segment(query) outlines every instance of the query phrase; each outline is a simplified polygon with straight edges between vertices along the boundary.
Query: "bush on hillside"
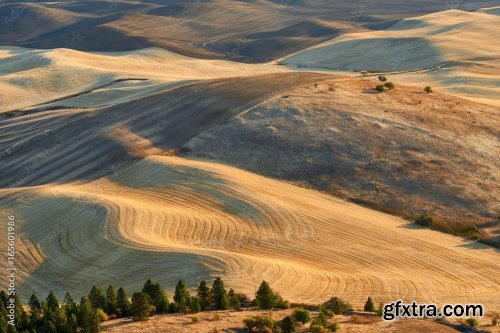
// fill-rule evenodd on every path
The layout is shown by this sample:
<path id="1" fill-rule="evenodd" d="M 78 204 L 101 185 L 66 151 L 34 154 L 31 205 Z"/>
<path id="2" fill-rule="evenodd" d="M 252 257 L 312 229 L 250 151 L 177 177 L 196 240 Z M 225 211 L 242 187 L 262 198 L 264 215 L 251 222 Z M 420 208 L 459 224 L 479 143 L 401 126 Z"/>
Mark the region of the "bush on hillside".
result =
<path id="1" fill-rule="evenodd" d="M 475 318 L 472 317 L 468 319 L 467 318 L 466 322 L 469 326 L 474 327 L 475 327 L 479 326 L 480 322 Z"/>
<path id="2" fill-rule="evenodd" d="M 295 310 L 292 316 L 293 316 L 294 320 L 301 323 L 303 325 L 312 321 L 309 311 L 305 310 L 302 308 Z"/>
<path id="3" fill-rule="evenodd" d="M 415 218 L 415 223 L 421 226 L 426 227 L 430 227 L 434 226 L 434 219 L 432 216 L 428 215 L 420 215 Z"/>
<path id="4" fill-rule="evenodd" d="M 335 323 L 332 323 L 328 325 L 328 329 L 332 332 L 335 332 L 340 329 L 340 324 L 337 322 L 333 322 Z"/>
<path id="5" fill-rule="evenodd" d="M 325 309 L 332 310 L 334 314 L 340 314 L 344 311 L 349 310 L 353 309 L 352 308 L 349 303 L 348 303 L 337 297 L 334 297 L 324 303 L 323 306 Z"/>
<path id="6" fill-rule="evenodd" d="M 246 318 L 243 321 L 243 322 L 246 328 L 251 332 L 252 332 L 254 328 L 255 328 L 261 331 L 266 330 L 266 329 L 272 331 L 276 324 L 276 320 L 268 316 L 254 316 L 256 317 L 252 317 Z"/>
<path id="7" fill-rule="evenodd" d="M 383 85 L 390 90 L 395 89 L 395 84 L 392 82 L 387 82 Z"/>
<path id="8" fill-rule="evenodd" d="M 291 316 L 287 316 L 282 320 L 280 324 L 281 332 L 284 333 L 294 333 L 296 330 L 295 323 Z"/>
<path id="9" fill-rule="evenodd" d="M 328 331 L 325 327 L 318 325 L 311 325 L 310 330 L 311 333 L 327 333 Z"/>

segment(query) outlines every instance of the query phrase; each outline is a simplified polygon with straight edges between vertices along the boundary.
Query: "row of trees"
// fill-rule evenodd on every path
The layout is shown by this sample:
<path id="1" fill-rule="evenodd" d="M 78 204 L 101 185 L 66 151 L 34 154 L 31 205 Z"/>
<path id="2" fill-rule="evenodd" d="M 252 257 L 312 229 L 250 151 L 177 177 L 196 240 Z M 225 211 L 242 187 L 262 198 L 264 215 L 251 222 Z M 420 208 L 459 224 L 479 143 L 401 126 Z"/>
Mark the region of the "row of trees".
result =
<path id="1" fill-rule="evenodd" d="M 110 284 L 105 291 L 94 285 L 88 295 L 81 298 L 79 303 L 76 303 L 70 293 L 67 292 L 61 305 L 54 292 L 50 291 L 49 295 L 42 301 L 34 293 L 30 298 L 28 304 L 29 310 L 25 311 L 19 299 L 16 295 L 13 310 L 14 325 L 9 325 L 7 308 L 10 312 L 10 300 L 5 291 L 0 291 L 0 333 L 14 333 L 18 332 L 27 333 L 93 333 L 98 332 L 100 323 L 112 318 L 131 317 L 135 320 L 145 320 L 152 315 L 168 313 L 196 313 L 208 310 L 226 310 L 230 309 L 239 310 L 243 302 L 248 302 L 248 298 L 245 294 L 237 293 L 232 289 L 227 290 L 221 278 L 216 278 L 210 287 L 206 281 L 202 281 L 196 288 L 195 293 L 191 293 L 186 283 L 181 280 L 177 283 L 172 302 L 170 302 L 164 289 L 158 284 L 148 279 L 140 292 L 135 292 L 130 300 L 123 286 L 117 290 Z M 278 307 L 285 308 L 289 307 L 289 303 L 271 289 L 268 283 L 263 281 L 256 293 L 256 297 L 253 304 L 263 309 Z"/>

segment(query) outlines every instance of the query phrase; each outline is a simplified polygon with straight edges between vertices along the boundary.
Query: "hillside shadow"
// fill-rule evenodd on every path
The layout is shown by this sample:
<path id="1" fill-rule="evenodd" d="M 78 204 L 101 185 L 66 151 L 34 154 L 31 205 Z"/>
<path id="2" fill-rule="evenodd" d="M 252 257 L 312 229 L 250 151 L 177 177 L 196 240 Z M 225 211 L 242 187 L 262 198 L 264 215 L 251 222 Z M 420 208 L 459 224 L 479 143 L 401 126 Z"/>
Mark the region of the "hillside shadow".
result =
<path id="1" fill-rule="evenodd" d="M 76 299 L 88 294 L 93 285 L 104 287 L 112 284 L 116 287 L 124 287 L 129 292 L 140 290 L 144 282 L 149 278 L 156 280 L 168 290 L 173 290 L 178 280 L 183 278 L 190 286 L 204 279 L 210 279 L 215 271 L 223 269 L 226 264 L 221 260 L 201 254 L 184 252 L 177 249 L 149 250 L 137 247 L 132 243 L 111 232 L 110 228 L 116 216 L 108 212 L 107 208 L 98 204 L 68 197 L 32 197 L 25 197 L 23 206 L 18 206 L 15 212 L 18 221 L 19 235 L 25 244 L 31 244 L 26 253 L 31 253 L 35 247 L 43 256 L 44 260 L 31 270 L 26 278 L 17 282 L 19 294 L 22 300 L 27 301 L 32 293 L 38 293 L 43 290 L 52 290 L 62 299 L 68 290 Z"/>

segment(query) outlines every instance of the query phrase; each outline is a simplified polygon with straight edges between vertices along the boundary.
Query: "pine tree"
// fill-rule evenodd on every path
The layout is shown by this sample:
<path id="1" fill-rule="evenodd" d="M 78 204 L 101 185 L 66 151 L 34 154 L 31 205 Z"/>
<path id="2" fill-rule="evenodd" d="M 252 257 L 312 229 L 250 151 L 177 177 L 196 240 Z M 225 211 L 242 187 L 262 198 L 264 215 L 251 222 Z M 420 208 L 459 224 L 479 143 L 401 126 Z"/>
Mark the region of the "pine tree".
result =
<path id="1" fill-rule="evenodd" d="M 380 301 L 379 306 L 376 312 L 379 317 L 382 317 L 383 313 L 383 309 L 384 307 L 382 301 L 381 303 Z"/>
<path id="2" fill-rule="evenodd" d="M 105 312 L 108 314 L 117 314 L 117 294 L 113 286 L 109 285 L 106 291 L 106 295 Z"/>
<path id="3" fill-rule="evenodd" d="M 131 308 L 131 313 L 135 320 L 143 321 L 148 319 L 151 313 L 151 306 L 149 302 L 149 298 L 147 294 L 142 292 L 137 292 L 133 294 Z"/>
<path id="4" fill-rule="evenodd" d="M 20 300 L 16 292 L 14 295 L 15 313 L 15 322 L 16 328 L 19 327 L 19 322 L 21 318 L 24 311 L 24 309 Z"/>
<path id="5" fill-rule="evenodd" d="M 67 306 L 71 306 L 71 305 L 75 304 L 73 298 L 69 292 L 66 292 L 63 302 L 63 304 Z"/>
<path id="6" fill-rule="evenodd" d="M 25 311 L 23 311 L 17 327 L 19 331 L 23 332 L 29 329 L 30 327 L 30 319 L 29 314 Z"/>
<path id="7" fill-rule="evenodd" d="M 59 304 L 56 296 L 52 289 L 46 299 L 47 309 L 49 311 L 52 313 L 55 313 L 58 308 L 59 310 Z"/>
<path id="8" fill-rule="evenodd" d="M 145 283 L 143 287 L 142 292 L 148 294 L 152 299 L 151 295 L 153 294 L 154 284 L 151 279 L 148 279 Z"/>
<path id="9" fill-rule="evenodd" d="M 129 315 L 130 313 L 130 302 L 128 299 L 126 292 L 123 287 L 120 287 L 117 292 L 117 309 L 120 316 L 124 317 Z"/>
<path id="10" fill-rule="evenodd" d="M 1 290 L 0 293 L 0 300 L 3 304 L 6 309 L 7 305 L 7 302 L 9 297 L 8 296 L 6 292 L 4 291 L 6 290 Z"/>
<path id="11" fill-rule="evenodd" d="M 180 302 L 178 304 L 178 312 L 186 314 L 188 309 L 189 304 L 188 303 L 187 299 L 183 296 L 180 298 Z"/>
<path id="12" fill-rule="evenodd" d="M 168 308 L 168 300 L 164 291 L 158 283 L 153 283 L 149 278 L 143 287 L 142 292 L 146 293 L 149 297 L 151 302 L 155 307 L 156 313 L 165 313 Z"/>
<path id="13" fill-rule="evenodd" d="M 49 320 L 47 323 L 46 328 L 46 332 L 49 333 L 57 333 L 57 330 L 55 326 L 52 322 L 52 321 Z"/>
<path id="14" fill-rule="evenodd" d="M 179 280 L 179 281 L 176 287 L 174 297 L 174 301 L 179 304 L 181 301 L 183 297 L 187 303 L 190 297 L 190 294 L 188 289 L 187 286 L 183 280 Z"/>
<path id="15" fill-rule="evenodd" d="M 230 289 L 229 294 L 228 293 L 231 307 L 235 310 L 240 310 L 241 308 L 241 306 L 240 301 L 237 295 L 233 289 Z"/>
<path id="16" fill-rule="evenodd" d="M 230 305 L 230 302 L 229 297 L 226 290 L 224 286 L 224 284 L 220 277 L 218 277 L 214 282 L 212 287 L 211 292 L 216 309 L 221 310 L 225 310 L 229 309 Z"/>
<path id="17" fill-rule="evenodd" d="M 211 306 L 212 302 L 212 298 L 210 289 L 206 281 L 202 281 L 198 287 L 197 290 L 197 295 L 200 301 L 200 306 L 202 311 L 206 310 Z"/>
<path id="18" fill-rule="evenodd" d="M 256 301 L 259 308 L 266 309 L 270 309 L 274 306 L 275 298 L 275 294 L 269 285 L 266 281 L 263 281 L 260 286 L 257 292 L 256 293 Z"/>
<path id="19" fill-rule="evenodd" d="M 93 308 L 96 309 L 100 308 L 102 309 L 105 307 L 106 301 L 105 297 L 101 288 L 98 288 L 94 285 L 91 290 L 89 294 L 88 298 L 92 304 Z"/>
<path id="20" fill-rule="evenodd" d="M 0 317 L 0 333 L 7 333 L 8 325 L 6 320 L 3 316 L 1 319 Z M 3 301 L 2 304 L 3 306 Z"/>
<path id="21" fill-rule="evenodd" d="M 66 315 L 68 318 L 72 315 L 70 314 L 76 314 L 76 304 L 73 299 L 73 298 L 69 292 L 68 291 L 65 295 L 63 302 L 66 313 Z"/>
<path id="22" fill-rule="evenodd" d="M 198 297 L 192 297 L 190 301 L 190 307 L 191 313 L 197 313 L 201 311 L 201 309 L 200 302 Z"/>
<path id="23" fill-rule="evenodd" d="M 373 302 L 371 298 L 372 297 L 368 297 L 368 298 L 365 304 L 364 309 L 365 312 L 375 312 L 375 307 Z"/>
<path id="24" fill-rule="evenodd" d="M 38 298 L 35 294 L 32 294 L 30 298 L 28 303 L 30 310 L 31 313 L 36 312 L 41 312 L 41 304 Z"/>
<path id="25" fill-rule="evenodd" d="M 30 298 L 28 303 L 30 311 L 30 314 L 31 320 L 36 321 L 40 320 L 42 313 L 42 307 L 40 302 L 38 298 L 35 294 L 32 294 Z"/>
<path id="26" fill-rule="evenodd" d="M 0 333 L 7 333 L 8 326 L 7 319 L 7 312 L 5 307 L 3 301 L 0 301 Z"/>
<path id="27" fill-rule="evenodd" d="M 77 321 L 78 325 L 81 329 L 80 333 L 97 333 L 99 329 L 99 318 L 97 317 L 97 313 L 92 304 L 90 300 L 83 297 L 78 307 L 78 314 Z"/>
<path id="28" fill-rule="evenodd" d="M 57 311 L 56 309 L 55 320 L 53 322 L 55 326 L 58 330 L 61 330 L 66 326 L 67 322 L 67 317 L 65 309 L 58 309 Z"/>
<path id="29" fill-rule="evenodd" d="M 75 314 L 73 314 L 75 313 L 71 314 L 67 321 L 66 330 L 66 332 L 71 333 L 77 333 L 78 331 L 78 327 L 77 318 Z"/>
<path id="30" fill-rule="evenodd" d="M 160 314 L 165 313 L 167 313 L 169 308 L 169 301 L 164 291 L 161 291 L 163 292 L 159 295 L 159 299 L 157 302 L 156 309 L 156 313 Z"/>

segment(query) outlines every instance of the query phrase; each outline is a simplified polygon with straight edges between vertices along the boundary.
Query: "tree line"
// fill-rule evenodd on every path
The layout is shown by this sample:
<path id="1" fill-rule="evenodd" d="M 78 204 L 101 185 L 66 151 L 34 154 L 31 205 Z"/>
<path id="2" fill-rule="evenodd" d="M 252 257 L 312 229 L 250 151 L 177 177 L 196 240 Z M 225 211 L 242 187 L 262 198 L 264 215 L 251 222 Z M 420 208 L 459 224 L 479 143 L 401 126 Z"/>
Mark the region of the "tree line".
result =
<path id="1" fill-rule="evenodd" d="M 158 284 L 149 279 L 145 283 L 141 291 L 133 293 L 131 299 L 123 287 L 116 290 L 111 284 L 104 290 L 94 285 L 88 295 L 81 298 L 79 302 L 75 302 L 71 294 L 67 292 L 61 304 L 54 292 L 50 291 L 45 300 L 40 300 L 36 294 L 32 294 L 28 303 L 28 310 L 24 309 L 20 300 L 16 295 L 12 306 L 6 291 L 0 291 L 0 333 L 94 333 L 98 332 L 100 323 L 109 319 L 131 317 L 135 320 L 146 320 L 154 314 L 195 313 L 211 310 L 240 310 L 243 302 L 263 309 L 278 308 L 288 308 L 291 304 L 273 291 L 267 282 L 263 281 L 256 292 L 254 300 L 250 302 L 247 295 L 226 288 L 222 279 L 217 277 L 210 286 L 206 281 L 202 281 L 192 294 L 187 284 L 182 279 L 177 283 L 172 301 L 170 301 L 165 290 Z M 11 312 L 14 319 L 9 323 L 8 319 Z"/>

